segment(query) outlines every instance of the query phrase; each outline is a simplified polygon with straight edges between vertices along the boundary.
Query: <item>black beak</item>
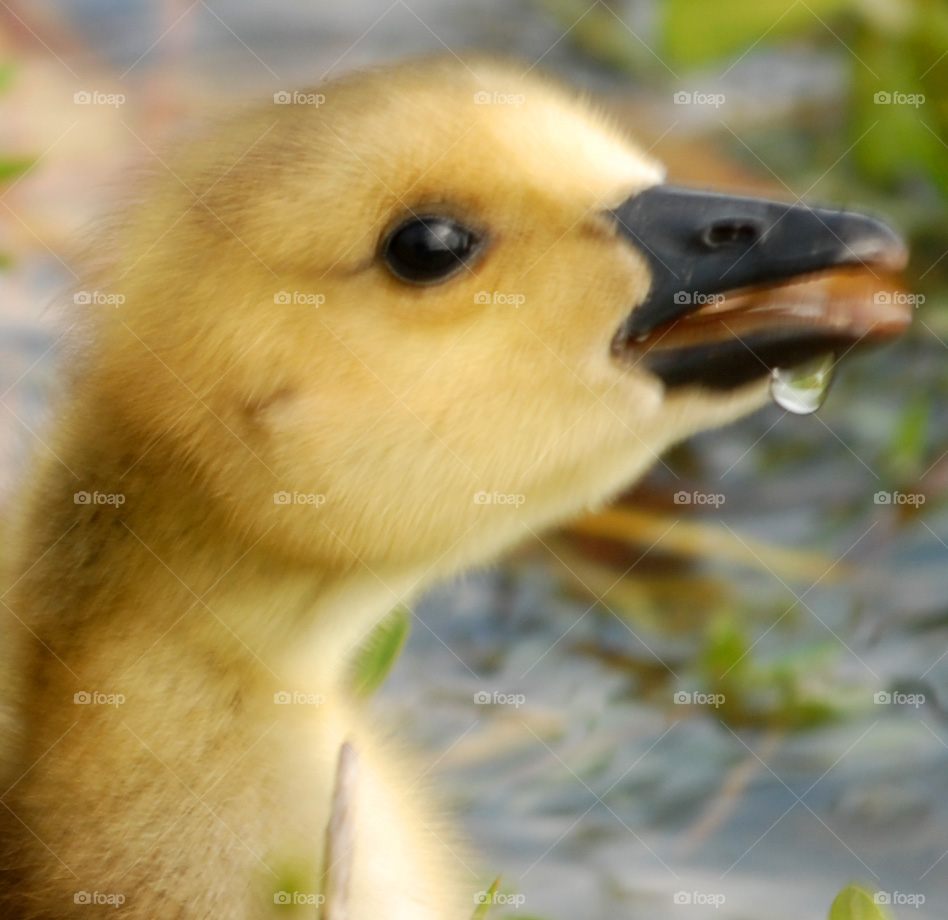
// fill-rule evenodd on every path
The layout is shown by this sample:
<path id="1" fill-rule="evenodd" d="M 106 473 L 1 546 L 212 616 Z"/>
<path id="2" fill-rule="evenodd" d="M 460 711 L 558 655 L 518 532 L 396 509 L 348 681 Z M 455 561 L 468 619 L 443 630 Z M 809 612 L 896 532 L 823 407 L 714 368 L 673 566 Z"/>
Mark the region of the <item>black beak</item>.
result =
<path id="1" fill-rule="evenodd" d="M 617 333 L 612 346 L 617 353 L 653 337 L 654 332 L 700 309 L 712 296 L 784 283 L 825 270 L 852 266 L 891 272 L 903 269 L 907 260 L 907 248 L 899 235 L 882 221 L 860 214 L 708 192 L 670 186 L 654 186 L 630 198 L 612 212 L 620 231 L 647 259 L 653 278 L 645 301 L 636 306 Z"/>

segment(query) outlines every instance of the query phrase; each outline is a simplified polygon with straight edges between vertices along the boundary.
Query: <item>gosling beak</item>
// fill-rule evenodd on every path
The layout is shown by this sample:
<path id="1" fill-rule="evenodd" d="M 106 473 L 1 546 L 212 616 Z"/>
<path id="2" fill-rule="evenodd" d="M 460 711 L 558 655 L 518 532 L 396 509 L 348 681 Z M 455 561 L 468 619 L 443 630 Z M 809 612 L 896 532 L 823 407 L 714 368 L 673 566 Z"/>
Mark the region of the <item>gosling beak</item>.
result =
<path id="1" fill-rule="evenodd" d="M 897 272 L 905 267 L 908 252 L 901 236 L 881 221 L 861 214 L 657 185 L 630 198 L 612 212 L 621 234 L 644 254 L 653 276 L 646 300 L 634 309 L 616 333 L 612 345 L 614 355 L 628 363 L 636 362 L 662 379 L 667 386 L 697 385 L 720 390 L 740 386 L 779 368 L 792 367 L 824 353 L 842 353 L 857 344 L 874 344 L 898 336 L 910 323 L 911 307 L 894 297 L 876 272 Z"/>

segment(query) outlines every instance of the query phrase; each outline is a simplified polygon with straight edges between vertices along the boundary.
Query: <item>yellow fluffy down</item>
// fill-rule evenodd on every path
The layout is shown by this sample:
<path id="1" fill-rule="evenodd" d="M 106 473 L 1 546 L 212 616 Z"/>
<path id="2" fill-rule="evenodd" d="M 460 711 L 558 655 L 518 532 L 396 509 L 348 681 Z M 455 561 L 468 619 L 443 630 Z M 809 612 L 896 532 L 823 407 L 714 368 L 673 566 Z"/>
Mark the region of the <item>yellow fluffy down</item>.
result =
<path id="1" fill-rule="evenodd" d="M 346 698 L 346 668 L 359 641 L 396 601 L 463 568 L 488 562 L 516 541 L 610 499 L 677 439 L 744 414 L 765 400 L 763 384 L 724 394 L 683 391 L 667 398 L 657 380 L 610 357 L 610 339 L 650 286 L 646 260 L 618 235 L 605 210 L 662 179 L 662 169 L 587 102 L 544 80 L 494 63 L 451 58 L 363 73 L 313 89 L 323 103 L 261 104 L 169 152 L 108 238 L 109 268 L 88 283 L 125 301 L 84 306 L 85 345 L 14 519 L 9 658 L 17 681 L 6 697 L 16 731 L 8 731 L 3 824 L 3 918 L 91 917 L 77 892 L 122 893 L 126 919 L 287 917 L 274 902 L 288 860 L 303 891 L 321 891 L 321 849 L 338 749 L 349 738 L 361 759 L 350 920 L 467 920 L 478 884 L 444 814 L 422 794 L 412 757 Z M 477 229 L 486 242 L 475 262 L 442 284 L 412 287 L 391 276 L 378 254 L 387 232 L 412 214 L 448 214 Z M 81 692 L 123 697 L 122 704 L 73 702 Z M 273 700 L 282 691 L 323 702 L 283 706 Z M 477 501 L 478 493 L 517 496 L 513 502 Z"/>

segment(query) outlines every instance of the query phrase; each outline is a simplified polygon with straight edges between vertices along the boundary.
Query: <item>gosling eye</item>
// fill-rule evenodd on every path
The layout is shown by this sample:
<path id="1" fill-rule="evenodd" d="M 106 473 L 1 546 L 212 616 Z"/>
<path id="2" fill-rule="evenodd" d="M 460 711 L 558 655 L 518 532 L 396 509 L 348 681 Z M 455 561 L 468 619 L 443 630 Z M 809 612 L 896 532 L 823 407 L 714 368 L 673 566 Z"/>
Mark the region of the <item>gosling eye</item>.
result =
<path id="1" fill-rule="evenodd" d="M 436 215 L 426 215 L 409 219 L 394 229 L 383 245 L 382 256 L 390 271 L 402 281 L 415 284 L 433 284 L 443 281 L 462 269 L 475 253 L 480 241 L 476 233 L 454 219 Z"/>

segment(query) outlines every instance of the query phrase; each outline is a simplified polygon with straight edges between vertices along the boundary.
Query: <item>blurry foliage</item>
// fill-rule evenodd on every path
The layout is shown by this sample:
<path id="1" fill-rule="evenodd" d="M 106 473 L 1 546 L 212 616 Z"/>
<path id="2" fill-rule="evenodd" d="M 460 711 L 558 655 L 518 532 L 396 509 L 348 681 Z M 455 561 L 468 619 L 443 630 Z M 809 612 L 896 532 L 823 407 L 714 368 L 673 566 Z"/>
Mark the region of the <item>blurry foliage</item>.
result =
<path id="1" fill-rule="evenodd" d="M 600 3 L 590 8 L 586 0 L 535 0 L 543 9 L 566 28 L 572 27 L 569 34 L 574 45 L 581 51 L 594 59 L 620 71 L 632 74 L 641 73 L 648 64 L 641 57 L 649 53 L 629 31 L 623 28 L 608 8 L 608 4 Z"/>
<path id="2" fill-rule="evenodd" d="M 907 405 L 897 426 L 893 433 L 892 442 L 887 455 L 889 471 L 898 482 L 917 478 L 926 468 L 926 450 L 930 425 L 931 408 L 931 400 L 928 394 L 918 393 Z"/>
<path id="3" fill-rule="evenodd" d="M 709 692 L 722 695 L 725 701 L 716 709 L 716 716 L 736 728 L 770 728 L 794 730 L 814 727 L 840 717 L 843 713 L 839 703 L 840 689 L 827 681 L 837 654 L 837 644 L 829 642 L 796 650 L 764 663 L 755 658 L 752 642 L 743 624 L 743 618 L 735 615 L 722 615 L 711 625 L 701 656 Z"/>
<path id="4" fill-rule="evenodd" d="M 668 82 L 672 70 L 729 65 L 746 54 L 763 52 L 769 47 L 805 41 L 837 50 L 850 72 L 845 119 L 839 120 L 833 144 L 814 145 L 826 168 L 850 148 L 861 179 L 872 184 L 879 192 L 893 192 L 923 175 L 948 198 L 948 148 L 941 138 L 948 136 L 948 57 L 943 57 L 948 44 L 948 5 L 939 0 L 736 0 L 715 4 L 702 0 L 656 0 L 657 26 L 644 33 L 630 17 L 631 3 L 599 4 L 585 15 L 586 0 L 535 0 L 546 12 L 567 28 L 574 45 L 600 62 L 624 72 Z M 926 99 L 921 105 L 876 103 L 876 93 L 922 94 Z"/>
<path id="5" fill-rule="evenodd" d="M 27 171 L 35 162 L 34 158 L 22 157 L 0 157 L 0 184 L 15 178 Z"/>
<path id="6" fill-rule="evenodd" d="M 371 633 L 355 659 L 352 678 L 352 689 L 357 698 L 364 699 L 374 694 L 384 681 L 399 657 L 410 632 L 410 613 L 403 607 L 399 606 L 386 615 Z"/>
<path id="7" fill-rule="evenodd" d="M 587 0 L 536 0 L 568 33 L 576 47 L 604 65 L 662 87 L 694 71 L 723 72 L 742 57 L 803 43 L 832 52 L 848 70 L 839 97 L 817 111 L 800 109 L 785 125 L 769 125 L 752 143 L 774 168 L 842 199 L 856 198 L 893 214 L 910 235 L 919 263 L 938 263 L 942 256 L 948 219 L 948 7 L 944 0 L 733 0 L 712 4 L 704 0 L 606 0 L 590 9 Z M 865 701 L 866 689 L 848 692 L 832 682 L 839 647 L 832 641 L 807 644 L 775 658 L 756 647 L 749 610 L 721 603 L 711 617 L 703 641 L 690 665 L 709 693 L 724 695 L 714 715 L 735 729 L 803 730 L 855 714 Z M 932 441 L 940 454 L 936 402 L 922 389 L 907 398 L 878 463 L 885 485 L 909 492 L 920 492 L 931 461 Z M 890 915 L 860 886 L 848 886 L 834 900 L 828 920 L 888 920 Z M 929 309 L 946 314 L 947 259 L 926 280 Z M 791 439 L 781 449 L 799 452 L 797 462 L 809 456 L 814 445 Z M 918 104 L 890 102 L 895 93 L 925 100 Z M 902 522 L 921 513 L 908 504 L 899 509 Z M 613 599 L 622 616 L 633 615 L 613 588 Z M 927 321 L 940 328 L 937 313 Z"/>
<path id="8" fill-rule="evenodd" d="M 501 879 L 499 875 L 485 894 L 488 895 L 479 902 L 472 916 L 472 920 L 483 920 L 487 915 L 494 897 L 498 890 Z"/>
<path id="9" fill-rule="evenodd" d="M 831 908 L 828 920 L 889 920 L 889 914 L 873 901 L 873 897 L 865 890 L 856 886 L 849 886 L 836 897 Z"/>
<path id="10" fill-rule="evenodd" d="M 881 468 L 886 486 L 892 490 L 908 494 L 919 493 L 925 495 L 925 504 L 904 504 L 898 506 L 899 519 L 904 523 L 916 519 L 922 512 L 930 512 L 933 504 L 944 500 L 944 495 L 932 494 L 925 481 L 925 475 L 931 462 L 930 445 L 939 438 L 931 423 L 934 410 L 931 398 L 927 393 L 919 392 L 912 397 L 903 409 L 884 456 Z M 944 452 L 944 446 L 937 446 L 938 456 Z"/>
<path id="11" fill-rule="evenodd" d="M 897 17 L 861 18 L 853 35 L 852 51 L 869 64 L 875 75 L 857 62 L 854 66 L 851 99 L 853 117 L 851 132 L 854 140 L 871 129 L 871 142 L 858 144 L 854 151 L 855 159 L 867 177 L 886 187 L 911 178 L 914 170 L 922 170 L 935 181 L 943 193 L 948 192 L 948 150 L 941 138 L 948 128 L 948 62 L 941 60 L 948 45 L 948 6 L 928 0 L 902 0 Z M 909 105 L 875 104 L 875 93 L 894 92 L 925 95 L 925 102 L 918 108 Z"/>
<path id="12" fill-rule="evenodd" d="M 0 92 L 4 91 L 12 84 L 15 72 L 13 64 L 7 63 L 5 64 L 0 64 Z"/>
<path id="13" fill-rule="evenodd" d="M 7 156 L 0 154 L 0 187 L 6 183 L 20 176 L 34 165 L 35 159 L 30 157 L 14 156 Z M 0 93 L 11 87 L 14 77 L 14 68 L 12 64 L 0 64 Z M 7 268 L 11 262 L 10 256 L 0 250 L 0 270 Z"/>
<path id="14" fill-rule="evenodd" d="M 727 56 L 744 54 L 754 44 L 811 34 L 814 30 L 822 28 L 817 17 L 825 20 L 861 5 L 853 0 L 807 0 L 807 4 L 786 0 L 730 0 L 724 3 L 710 4 L 703 0 L 667 0 L 661 5 L 663 46 L 672 64 L 697 65 L 714 62 Z"/>
<path id="15" fill-rule="evenodd" d="M 848 70 L 840 96 L 818 111 L 801 109 L 783 125 L 770 124 L 752 142 L 766 163 L 839 199 L 855 198 L 891 213 L 910 235 L 919 263 L 940 263 L 925 281 L 929 324 L 944 329 L 937 317 L 948 312 L 948 259 L 941 263 L 948 216 L 948 5 L 942 0 L 734 0 L 713 4 L 703 0 L 606 0 L 590 8 L 588 0 L 534 0 L 566 30 L 574 46 L 603 65 L 663 88 L 694 71 L 723 72 L 744 56 L 804 43 L 834 53 Z M 803 730 L 855 714 L 865 702 L 866 688 L 849 692 L 832 682 L 839 645 L 831 641 L 806 644 L 778 657 L 764 656 L 754 641 L 750 611 L 729 603 L 703 607 L 711 619 L 691 667 L 709 693 L 724 695 L 714 715 L 735 729 Z M 886 487 L 921 493 L 932 457 L 942 453 L 936 421 L 938 406 L 926 391 L 918 390 L 907 399 L 877 462 Z M 829 911 L 829 920 L 889 920 L 889 914 L 866 889 L 852 885 L 840 892 Z M 813 444 L 791 439 L 773 446 L 770 458 L 798 463 L 811 455 Z M 626 602 L 632 595 L 624 580 L 610 595 L 620 616 L 641 620 Z M 902 523 L 920 514 L 920 509 L 906 504 L 899 509 Z M 925 100 L 918 104 L 889 102 L 896 93 Z M 614 651 L 606 651 L 612 663 L 629 668 Z M 642 627 L 668 616 L 662 608 Z M 768 463 L 764 453 L 764 475 L 779 475 Z"/>

